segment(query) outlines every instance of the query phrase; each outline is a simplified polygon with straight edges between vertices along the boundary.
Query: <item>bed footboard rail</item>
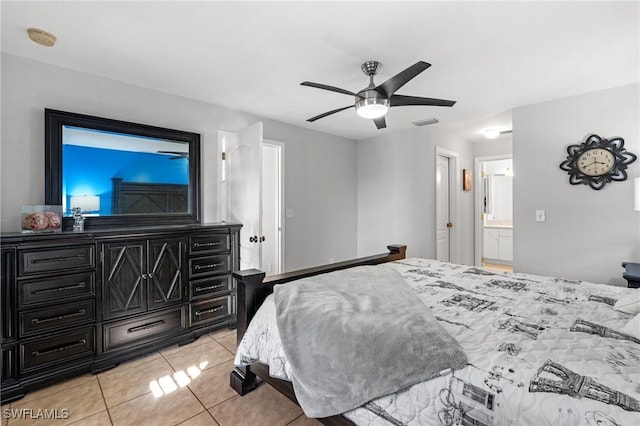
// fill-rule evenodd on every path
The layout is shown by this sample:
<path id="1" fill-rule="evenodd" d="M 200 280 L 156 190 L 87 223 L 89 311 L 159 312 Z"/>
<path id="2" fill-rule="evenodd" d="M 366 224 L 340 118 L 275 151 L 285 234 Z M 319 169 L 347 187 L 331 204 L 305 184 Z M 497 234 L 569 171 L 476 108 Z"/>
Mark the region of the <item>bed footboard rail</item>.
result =
<path id="1" fill-rule="evenodd" d="M 239 344 L 251 320 L 266 297 L 273 292 L 273 286 L 304 278 L 357 266 L 374 265 L 404 259 L 406 255 L 406 245 L 387 245 L 388 252 L 381 254 L 310 268 L 267 277 L 265 272 L 255 269 L 251 269 L 233 272 L 232 275 L 235 279 L 237 284 L 237 345 Z M 257 379 L 249 367 L 244 368 L 237 368 L 231 372 L 231 386 L 239 395 L 244 395 L 255 388 Z"/>

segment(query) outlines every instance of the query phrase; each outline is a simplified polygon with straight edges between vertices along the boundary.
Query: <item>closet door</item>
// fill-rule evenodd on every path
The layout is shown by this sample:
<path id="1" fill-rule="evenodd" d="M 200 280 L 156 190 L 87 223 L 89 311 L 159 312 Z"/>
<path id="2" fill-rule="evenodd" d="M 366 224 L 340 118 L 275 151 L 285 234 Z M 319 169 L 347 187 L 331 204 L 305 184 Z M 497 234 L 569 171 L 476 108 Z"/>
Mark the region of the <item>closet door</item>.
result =
<path id="1" fill-rule="evenodd" d="M 262 123 L 258 122 L 234 134 L 229 135 L 227 142 L 225 158 L 227 165 L 227 171 L 229 204 L 229 220 L 233 223 L 241 223 L 243 226 L 240 233 L 240 269 L 262 269 L 261 260 L 261 243 L 264 239 L 261 228 L 262 218 L 262 159 L 263 127 Z"/>
<path id="2" fill-rule="evenodd" d="M 450 159 L 442 155 L 437 155 L 436 170 L 436 259 L 442 261 L 451 261 L 451 229 L 453 225 L 451 221 L 450 178 Z"/>

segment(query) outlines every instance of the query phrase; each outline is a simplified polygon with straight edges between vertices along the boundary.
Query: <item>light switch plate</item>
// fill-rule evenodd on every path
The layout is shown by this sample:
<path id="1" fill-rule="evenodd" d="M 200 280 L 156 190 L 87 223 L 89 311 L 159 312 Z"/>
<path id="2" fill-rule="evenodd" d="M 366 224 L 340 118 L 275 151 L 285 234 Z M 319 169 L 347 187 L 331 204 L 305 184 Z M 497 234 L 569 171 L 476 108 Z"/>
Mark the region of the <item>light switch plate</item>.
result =
<path id="1" fill-rule="evenodd" d="M 541 222 L 545 222 L 546 220 L 545 210 L 536 210 L 536 221 Z"/>

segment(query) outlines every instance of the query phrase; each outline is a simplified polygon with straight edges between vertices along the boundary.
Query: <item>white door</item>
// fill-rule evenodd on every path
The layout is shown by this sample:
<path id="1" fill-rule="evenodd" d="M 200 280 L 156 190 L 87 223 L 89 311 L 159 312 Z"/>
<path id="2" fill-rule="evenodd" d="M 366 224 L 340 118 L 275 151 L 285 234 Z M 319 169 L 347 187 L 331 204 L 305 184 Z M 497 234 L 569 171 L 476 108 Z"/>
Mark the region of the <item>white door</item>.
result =
<path id="1" fill-rule="evenodd" d="M 450 221 L 450 158 L 439 154 L 438 153 L 436 163 L 436 259 L 442 261 L 450 261 L 451 258 L 450 253 L 450 231 L 452 225 Z"/>
<path id="2" fill-rule="evenodd" d="M 263 124 L 258 122 L 234 134 L 229 134 L 226 142 L 225 155 L 226 166 L 229 219 L 232 223 L 239 223 L 243 225 L 240 234 L 240 269 L 262 268 L 261 240 L 263 236 L 261 227 L 262 217 L 262 158 Z"/>
<path id="3" fill-rule="evenodd" d="M 262 184 L 262 234 L 264 237 L 262 244 L 262 269 L 268 276 L 281 273 L 282 222 L 282 163 L 284 144 L 273 141 L 265 141 L 262 150 L 263 159 Z"/>

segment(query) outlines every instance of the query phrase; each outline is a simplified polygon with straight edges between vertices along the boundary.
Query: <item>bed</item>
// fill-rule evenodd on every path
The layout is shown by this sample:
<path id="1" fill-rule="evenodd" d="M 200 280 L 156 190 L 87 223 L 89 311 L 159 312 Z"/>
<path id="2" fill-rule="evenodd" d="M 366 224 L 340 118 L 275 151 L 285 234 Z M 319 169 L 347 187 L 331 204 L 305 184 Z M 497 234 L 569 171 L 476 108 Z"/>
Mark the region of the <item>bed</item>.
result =
<path id="1" fill-rule="evenodd" d="M 180 184 L 156 183 L 132 182 L 126 182 L 119 178 L 112 178 L 112 214 L 116 215 L 125 214 L 147 214 L 170 213 L 183 213 L 188 212 L 188 201 L 189 189 L 188 185 Z"/>
<path id="2" fill-rule="evenodd" d="M 231 386 L 243 396 L 263 380 L 300 405 L 308 416 L 317 418 L 324 424 L 349 425 L 425 425 L 454 424 L 477 425 L 615 425 L 640 424 L 640 299 L 638 290 L 520 273 L 498 273 L 479 268 L 426 259 L 405 258 L 405 246 L 389 246 L 389 253 L 264 279 L 264 273 L 255 270 L 235 272 L 238 285 L 238 344 L 235 369 L 231 374 Z M 364 291 L 370 291 L 369 284 L 400 289 L 409 288 L 420 305 L 445 333 L 436 345 L 454 359 L 447 364 L 438 353 L 417 357 L 415 351 L 431 350 L 418 342 L 403 343 L 372 325 L 365 328 L 362 350 L 343 355 L 354 362 L 334 359 L 342 355 L 332 349 L 305 348 L 325 339 L 323 333 L 328 324 L 305 311 L 296 314 L 297 306 L 306 304 L 304 290 L 317 300 L 318 288 L 344 281 L 358 294 L 358 284 L 350 281 L 354 277 L 363 276 Z M 440 358 L 426 377 L 400 376 L 403 385 L 383 395 L 376 395 L 379 375 L 396 381 L 397 371 L 418 366 L 420 373 Z M 363 307 L 371 306 L 393 327 L 416 332 L 416 328 L 405 327 L 406 317 L 399 327 L 376 301 L 367 300 Z M 367 297 L 347 297 L 341 309 L 320 310 L 322 316 L 351 307 Z M 386 370 L 367 364 L 372 352 L 391 367 Z M 405 368 L 400 368 L 384 356 L 386 342 Z M 296 350 L 312 350 L 304 354 L 311 369 L 300 364 Z M 304 320 L 308 314 L 318 329 L 307 329 Z M 412 312 L 410 318 L 422 315 L 403 305 L 398 311 Z M 361 363 L 364 367 L 357 374 L 367 377 L 350 376 Z M 350 352 L 348 340 L 337 344 Z M 384 300 L 394 298 L 394 294 L 382 292 Z M 301 314 L 291 325 L 286 320 Z M 377 334 L 385 337 L 378 347 Z M 293 350 L 297 341 L 303 348 Z M 393 286 L 380 284 L 393 281 Z"/>

